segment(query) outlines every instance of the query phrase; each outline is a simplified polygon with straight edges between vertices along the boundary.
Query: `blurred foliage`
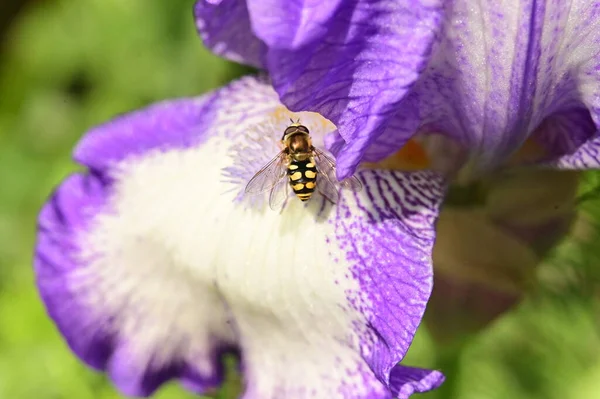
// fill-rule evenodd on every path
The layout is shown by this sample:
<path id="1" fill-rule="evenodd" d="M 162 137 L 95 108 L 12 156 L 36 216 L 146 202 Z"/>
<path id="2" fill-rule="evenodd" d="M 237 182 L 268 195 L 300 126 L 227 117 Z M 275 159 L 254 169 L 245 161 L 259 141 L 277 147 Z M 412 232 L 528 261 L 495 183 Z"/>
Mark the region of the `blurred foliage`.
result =
<path id="1" fill-rule="evenodd" d="M 86 129 L 119 114 L 153 102 L 172 97 L 196 95 L 218 86 L 247 71 L 214 56 L 204 49 L 196 35 L 191 14 L 192 0 L 46 0 L 29 3 L 3 32 L 0 76 L 0 398 L 37 399 L 63 398 L 94 399 L 121 398 L 103 376 L 84 367 L 68 349 L 46 315 L 34 289 L 31 261 L 36 213 L 49 192 L 64 176 L 77 168 L 70 160 L 71 148 Z M 600 202 L 597 198 L 600 174 L 588 173 L 581 188 L 581 215 L 574 227 L 572 235 L 553 251 L 539 271 L 539 285 L 522 304 L 477 335 L 467 337 L 454 347 L 437 346 L 425 327 L 421 328 L 405 363 L 425 367 L 438 366 L 449 376 L 442 389 L 421 396 L 425 398 L 591 399 L 600 397 L 599 276 L 599 245 Z M 174 384 L 169 384 L 155 396 L 164 399 L 193 397 Z M 217 397 L 231 398 L 236 382 L 232 380 Z"/>

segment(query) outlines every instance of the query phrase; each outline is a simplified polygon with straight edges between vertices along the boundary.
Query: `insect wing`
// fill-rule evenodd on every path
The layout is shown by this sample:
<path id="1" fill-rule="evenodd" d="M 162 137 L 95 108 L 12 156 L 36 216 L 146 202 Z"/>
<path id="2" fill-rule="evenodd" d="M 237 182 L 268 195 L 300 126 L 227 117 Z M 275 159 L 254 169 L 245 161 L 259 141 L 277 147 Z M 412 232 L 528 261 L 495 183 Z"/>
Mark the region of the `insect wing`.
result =
<path id="1" fill-rule="evenodd" d="M 362 184 L 359 179 L 355 176 L 351 176 L 351 177 L 345 179 L 340 182 L 341 187 L 356 192 L 358 192 L 362 190 Z"/>
<path id="2" fill-rule="evenodd" d="M 281 209 L 284 202 L 287 200 L 290 188 L 289 184 L 288 179 L 281 179 L 272 189 L 270 193 L 269 200 L 269 204 L 271 209 L 276 211 Z"/>
<path id="3" fill-rule="evenodd" d="M 318 172 L 317 183 L 317 188 L 320 193 L 333 203 L 337 203 L 339 198 L 339 183 L 335 175 L 335 162 L 323 152 L 315 148 L 314 151 L 314 158 Z"/>
<path id="4" fill-rule="evenodd" d="M 358 191 L 362 190 L 362 183 L 354 176 L 353 176 L 338 182 L 336 175 L 336 165 L 334 160 L 322 151 L 316 148 L 314 149 L 315 157 L 315 161 L 317 165 L 317 168 L 321 174 L 324 174 L 329 182 L 335 185 L 338 190 L 341 187 L 354 191 Z"/>
<path id="5" fill-rule="evenodd" d="M 317 177 L 317 190 L 326 198 L 333 203 L 337 203 L 339 198 L 338 188 L 327 176 L 327 175 L 323 173 L 319 173 Z"/>
<path id="6" fill-rule="evenodd" d="M 282 151 L 268 163 L 256 173 L 248 183 L 245 189 L 245 193 L 250 194 L 256 194 L 267 191 L 277 185 L 286 175 L 286 166 L 285 168 L 286 155 L 284 151 Z"/>
<path id="7" fill-rule="evenodd" d="M 320 173 L 326 176 L 328 180 L 332 183 L 336 184 L 338 181 L 335 175 L 336 168 L 334 160 L 322 151 L 314 147 L 314 157 L 319 174 Z"/>

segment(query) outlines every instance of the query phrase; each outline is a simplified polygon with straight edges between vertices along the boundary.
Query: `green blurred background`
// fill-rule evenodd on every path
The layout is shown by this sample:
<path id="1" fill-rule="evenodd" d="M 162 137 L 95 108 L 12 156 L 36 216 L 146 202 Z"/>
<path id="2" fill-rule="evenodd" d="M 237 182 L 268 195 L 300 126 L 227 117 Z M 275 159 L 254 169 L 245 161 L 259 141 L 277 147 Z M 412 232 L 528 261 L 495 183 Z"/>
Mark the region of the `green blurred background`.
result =
<path id="1" fill-rule="evenodd" d="M 45 314 L 34 288 L 31 263 L 36 213 L 47 195 L 62 178 L 77 168 L 70 160 L 70 149 L 86 129 L 113 116 L 161 99 L 198 94 L 221 85 L 244 73 L 243 69 L 216 57 L 203 48 L 195 32 L 191 12 L 193 0 L 47 0 L 3 1 L 0 8 L 0 399 L 54 399 L 121 398 L 103 376 L 87 369 L 70 352 Z M 597 199 L 598 174 L 587 173 L 580 191 L 584 198 L 579 207 L 582 233 L 569 236 L 548 256 L 537 272 L 538 283 L 522 303 L 482 331 L 446 345 L 436 343 L 426 327 L 421 328 L 405 363 L 425 367 L 440 367 L 449 377 L 442 389 L 421 396 L 425 398 L 521 399 L 547 398 L 574 399 L 600 398 L 600 358 L 598 266 L 600 255 L 597 224 L 600 219 L 600 203 Z M 157 398 L 192 398 L 174 383 L 156 393 Z M 216 397 L 231 398 L 237 384 L 233 378 Z"/>

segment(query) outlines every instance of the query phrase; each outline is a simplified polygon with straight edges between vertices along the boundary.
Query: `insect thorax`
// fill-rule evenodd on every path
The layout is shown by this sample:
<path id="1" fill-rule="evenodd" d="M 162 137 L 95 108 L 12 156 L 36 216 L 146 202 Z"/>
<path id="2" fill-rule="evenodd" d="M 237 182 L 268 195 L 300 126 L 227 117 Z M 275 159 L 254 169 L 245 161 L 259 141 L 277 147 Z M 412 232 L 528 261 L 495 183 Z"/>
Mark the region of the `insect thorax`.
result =
<path id="1" fill-rule="evenodd" d="M 312 155 L 312 144 L 309 135 L 305 133 L 295 132 L 295 133 L 288 135 L 284 137 L 284 144 L 289 154 L 291 159 L 298 161 L 304 161 L 309 159 Z"/>

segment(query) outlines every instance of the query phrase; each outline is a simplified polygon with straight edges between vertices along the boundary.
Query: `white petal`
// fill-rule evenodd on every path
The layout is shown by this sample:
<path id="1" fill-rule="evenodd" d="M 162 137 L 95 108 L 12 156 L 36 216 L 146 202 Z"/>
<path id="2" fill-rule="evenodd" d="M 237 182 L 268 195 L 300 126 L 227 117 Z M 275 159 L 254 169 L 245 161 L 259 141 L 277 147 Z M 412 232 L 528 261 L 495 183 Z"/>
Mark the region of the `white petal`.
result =
<path id="1" fill-rule="evenodd" d="M 219 374 L 214 361 L 220 349 L 240 348 L 248 398 L 390 398 L 390 390 L 401 391 L 403 396 L 441 384 L 441 374 L 425 370 L 401 369 L 397 376 L 400 386 L 388 386 L 390 371 L 406 351 L 422 315 L 431 287 L 431 247 L 434 239 L 433 226 L 442 191 L 441 182 L 432 175 L 366 171 L 361 174 L 366 189 L 359 195 L 346 193 L 335 208 L 316 195 L 306 206 L 293 197 L 280 215 L 263 204 L 259 210 L 238 199 L 242 186 L 223 171 L 246 166 L 250 174 L 261 166 L 256 161 L 276 154 L 246 153 L 254 148 L 249 122 L 225 114 L 213 120 L 214 132 L 200 143 L 184 146 L 160 146 L 113 163 L 110 168 L 111 194 L 99 211 L 95 209 L 87 226 L 74 232 L 78 266 L 59 277 L 91 326 L 99 325 L 115 342 L 107 369 L 122 390 L 131 394 L 150 394 L 151 388 L 141 388 L 147 378 L 160 378 L 175 366 L 183 364 L 192 371 L 176 374 L 195 382 L 197 374 L 206 378 Z M 310 114 L 296 114 L 319 136 L 332 126 Z M 261 113 L 263 120 L 278 126 L 289 114 L 274 108 L 271 114 Z M 280 138 L 281 129 L 272 132 L 272 145 Z"/>

